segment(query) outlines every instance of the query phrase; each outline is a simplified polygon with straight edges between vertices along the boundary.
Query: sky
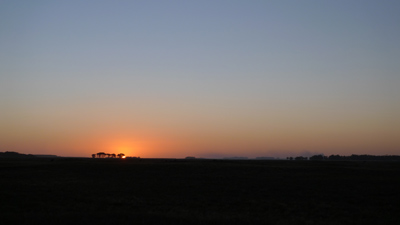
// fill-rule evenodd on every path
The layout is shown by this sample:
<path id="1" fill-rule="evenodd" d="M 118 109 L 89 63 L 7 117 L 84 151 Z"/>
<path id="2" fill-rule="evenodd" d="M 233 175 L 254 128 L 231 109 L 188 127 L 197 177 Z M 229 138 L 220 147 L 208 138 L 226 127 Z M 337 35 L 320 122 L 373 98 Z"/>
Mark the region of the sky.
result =
<path id="1" fill-rule="evenodd" d="M 400 1 L 394 0 L 303 0 L 255 1 L 216 0 L 164 1 L 160 0 L 112 1 L 42 1 L 1 0 L 0 5 L 0 151 L 15 151 L 27 154 L 50 154 L 62 156 L 89 157 L 96 152 L 117 153 L 145 158 L 179 158 L 189 156 L 210 158 L 233 157 L 281 157 L 318 154 L 331 155 L 371 154 L 380 155 L 400 155 L 400 12 Z"/>

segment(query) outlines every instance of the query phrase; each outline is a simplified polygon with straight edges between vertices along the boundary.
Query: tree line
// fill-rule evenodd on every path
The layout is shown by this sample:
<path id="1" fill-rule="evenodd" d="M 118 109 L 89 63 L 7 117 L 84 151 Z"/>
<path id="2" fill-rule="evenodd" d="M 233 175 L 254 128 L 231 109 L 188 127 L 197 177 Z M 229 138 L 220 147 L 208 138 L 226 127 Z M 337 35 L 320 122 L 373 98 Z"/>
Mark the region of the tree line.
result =
<path id="1" fill-rule="evenodd" d="M 317 155 L 314 155 L 308 158 L 308 157 L 299 156 L 297 157 L 287 157 L 287 160 L 316 160 L 343 161 L 394 161 L 400 161 L 400 156 L 396 155 L 385 155 L 381 156 L 373 155 L 356 155 L 354 154 L 349 156 L 345 156 L 335 155 L 325 156 L 321 154 Z"/>
<path id="2" fill-rule="evenodd" d="M 112 154 L 101 152 L 99 152 L 95 154 L 92 154 L 92 158 L 125 158 L 125 154 L 121 153 L 120 153 L 117 155 L 113 153 Z"/>

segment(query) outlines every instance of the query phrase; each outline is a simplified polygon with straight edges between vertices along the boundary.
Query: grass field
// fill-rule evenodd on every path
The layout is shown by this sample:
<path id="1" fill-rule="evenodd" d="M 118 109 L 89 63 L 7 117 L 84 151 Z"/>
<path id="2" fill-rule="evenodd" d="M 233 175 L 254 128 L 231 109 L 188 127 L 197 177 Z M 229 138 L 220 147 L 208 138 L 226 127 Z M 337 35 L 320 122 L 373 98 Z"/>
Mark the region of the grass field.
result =
<path id="1" fill-rule="evenodd" d="M 0 224 L 197 224 L 400 224 L 400 162 L 364 162 L 348 161 L 344 162 L 314 161 L 255 161 L 143 159 L 138 160 L 57 158 L 55 159 L 0 159 Z"/>

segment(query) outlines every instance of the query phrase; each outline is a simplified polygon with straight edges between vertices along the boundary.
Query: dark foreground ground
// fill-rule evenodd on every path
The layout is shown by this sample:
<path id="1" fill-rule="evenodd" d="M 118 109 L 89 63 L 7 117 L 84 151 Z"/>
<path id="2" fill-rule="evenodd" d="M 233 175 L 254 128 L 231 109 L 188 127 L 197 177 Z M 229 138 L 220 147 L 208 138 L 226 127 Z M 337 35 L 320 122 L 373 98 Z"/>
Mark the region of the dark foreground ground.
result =
<path id="1" fill-rule="evenodd" d="M 48 159 L 28 159 L 12 160 L 0 159 L 0 224 L 185 224 L 350 224 L 400 224 L 400 162 L 365 162 L 267 161 L 163 160 L 78 159 L 58 158 L 52 161 Z"/>

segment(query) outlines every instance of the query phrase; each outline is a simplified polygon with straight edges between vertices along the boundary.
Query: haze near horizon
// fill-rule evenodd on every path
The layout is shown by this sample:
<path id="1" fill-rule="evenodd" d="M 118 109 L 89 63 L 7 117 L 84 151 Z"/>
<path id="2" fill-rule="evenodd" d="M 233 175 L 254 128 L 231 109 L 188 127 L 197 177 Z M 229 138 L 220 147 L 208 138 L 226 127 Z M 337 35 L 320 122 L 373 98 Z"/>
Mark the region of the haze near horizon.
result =
<path id="1" fill-rule="evenodd" d="M 265 156 L 280 157 L 310 154 L 355 154 L 400 155 L 400 62 L 400 13 L 400 1 L 310 1 L 41 1 L 6 1 L 0 1 L 0 151 L 15 151 L 27 154 L 51 154 L 63 156 L 89 156 L 95 152 L 124 153 L 128 156 L 153 157 L 218 157 L 241 156 L 250 157 Z"/>

